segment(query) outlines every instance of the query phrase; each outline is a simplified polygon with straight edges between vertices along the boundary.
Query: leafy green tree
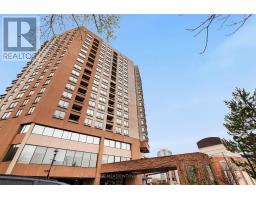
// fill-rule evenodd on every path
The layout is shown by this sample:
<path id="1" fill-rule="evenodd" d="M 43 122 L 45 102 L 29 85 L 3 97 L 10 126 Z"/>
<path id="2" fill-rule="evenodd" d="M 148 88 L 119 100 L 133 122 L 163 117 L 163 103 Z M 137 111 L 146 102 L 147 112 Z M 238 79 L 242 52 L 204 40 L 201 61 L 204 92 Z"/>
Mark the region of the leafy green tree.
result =
<path id="1" fill-rule="evenodd" d="M 225 117 L 224 125 L 227 129 L 229 134 L 233 138 L 230 140 L 223 140 L 224 144 L 228 150 L 235 153 L 239 153 L 242 157 L 246 159 L 246 162 L 237 161 L 237 160 L 232 159 L 238 166 L 242 167 L 254 178 L 256 178 L 256 89 L 252 94 L 248 92 L 243 89 L 237 88 L 232 94 L 232 99 L 225 102 L 230 111 Z"/>

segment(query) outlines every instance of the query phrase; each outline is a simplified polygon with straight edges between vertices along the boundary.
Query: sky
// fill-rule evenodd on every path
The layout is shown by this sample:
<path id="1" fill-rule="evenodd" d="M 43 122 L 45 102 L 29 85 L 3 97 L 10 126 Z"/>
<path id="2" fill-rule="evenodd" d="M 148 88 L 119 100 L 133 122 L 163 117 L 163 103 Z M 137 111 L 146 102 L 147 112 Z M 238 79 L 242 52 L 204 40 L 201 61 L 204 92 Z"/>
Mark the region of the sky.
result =
<path id="1" fill-rule="evenodd" d="M 142 80 L 149 138 L 149 144 L 151 148 L 150 156 L 156 156 L 157 152 L 160 148 L 169 148 L 174 154 L 183 153 L 194 152 L 198 151 L 196 143 L 201 139 L 212 136 L 217 136 L 223 138 L 229 138 L 223 123 L 225 114 L 229 113 L 223 101 L 230 99 L 232 93 L 236 87 L 244 88 L 249 91 L 253 91 L 256 84 L 256 80 L 255 76 L 256 72 L 255 60 L 256 44 L 256 18 L 251 18 L 240 31 L 233 35 L 229 36 L 225 35 L 232 31 L 229 27 L 220 30 L 218 25 L 210 29 L 209 44 L 206 53 L 202 55 L 200 53 L 204 46 L 204 34 L 197 37 L 185 29 L 197 26 L 207 15 L 121 15 L 120 26 L 116 31 L 116 39 L 110 41 L 110 44 L 139 65 Z M 0 60 L 0 94 L 4 93 L 6 87 L 10 85 L 11 80 L 15 79 L 17 74 L 25 64 L 24 62 L 9 62 Z"/>

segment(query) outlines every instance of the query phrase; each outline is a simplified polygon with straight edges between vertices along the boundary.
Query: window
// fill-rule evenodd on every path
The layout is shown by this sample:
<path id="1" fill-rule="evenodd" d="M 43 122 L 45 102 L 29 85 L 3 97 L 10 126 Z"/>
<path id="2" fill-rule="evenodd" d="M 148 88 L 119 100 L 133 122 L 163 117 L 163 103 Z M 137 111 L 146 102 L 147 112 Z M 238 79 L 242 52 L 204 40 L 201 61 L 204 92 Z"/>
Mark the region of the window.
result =
<path id="1" fill-rule="evenodd" d="M 93 91 L 97 92 L 98 90 L 98 88 L 94 86 L 92 87 L 92 91 Z"/>
<path id="2" fill-rule="evenodd" d="M 108 155 L 103 155 L 102 158 L 102 164 L 108 163 Z"/>
<path id="3" fill-rule="evenodd" d="M 122 114 L 120 111 L 117 111 L 116 115 L 117 113 L 117 116 L 120 116 L 121 118 Z"/>
<path id="4" fill-rule="evenodd" d="M 82 134 L 80 134 L 79 141 L 82 142 L 86 142 L 87 140 L 87 136 Z"/>
<path id="5" fill-rule="evenodd" d="M 44 85 L 48 85 L 50 82 L 49 78 L 48 80 L 45 81 Z"/>
<path id="6" fill-rule="evenodd" d="M 97 154 L 93 153 L 91 153 L 90 164 L 89 168 L 90 167 L 96 167 L 97 159 Z"/>
<path id="7" fill-rule="evenodd" d="M 30 163 L 39 164 L 43 163 L 42 162 L 47 149 L 46 147 L 42 147 L 38 146 L 37 148 L 36 146 L 36 149 L 31 159 Z"/>
<path id="8" fill-rule="evenodd" d="M 79 134 L 77 133 L 72 133 L 71 136 L 71 140 L 75 141 L 79 141 Z"/>
<path id="9" fill-rule="evenodd" d="M 81 70 L 82 68 L 82 67 L 76 64 L 74 66 L 75 69 Z"/>
<path id="10" fill-rule="evenodd" d="M 15 107 L 18 103 L 19 102 L 12 102 L 9 107 L 9 109 L 11 109 Z"/>
<path id="11" fill-rule="evenodd" d="M 7 119 L 11 114 L 11 112 L 6 112 L 2 115 L 1 119 Z"/>
<path id="12" fill-rule="evenodd" d="M 19 109 L 16 113 L 15 117 L 17 117 L 21 115 L 22 113 L 22 109 Z"/>
<path id="13" fill-rule="evenodd" d="M 124 121 L 124 126 L 128 127 L 129 125 L 128 121 Z"/>
<path id="14" fill-rule="evenodd" d="M 87 143 L 91 143 L 92 145 L 93 141 L 93 137 L 91 136 L 87 136 Z"/>
<path id="15" fill-rule="evenodd" d="M 97 95 L 93 93 L 90 94 L 92 95 L 90 95 L 92 99 L 96 99 L 97 97 Z"/>
<path id="16" fill-rule="evenodd" d="M 63 108 L 67 108 L 69 105 L 69 103 L 65 101 L 61 100 L 60 100 L 58 104 L 59 106 Z"/>
<path id="17" fill-rule="evenodd" d="M 29 99 L 25 99 L 22 104 L 24 106 L 28 103 Z"/>
<path id="18" fill-rule="evenodd" d="M 108 163 L 113 163 L 114 161 L 114 156 L 110 155 L 108 157 Z"/>
<path id="19" fill-rule="evenodd" d="M 27 133 L 28 129 L 29 131 L 30 125 L 30 124 L 26 125 L 22 125 L 20 133 Z"/>
<path id="20" fill-rule="evenodd" d="M 35 125 L 32 131 L 33 134 L 37 134 L 42 135 L 43 132 L 45 127 L 39 125 Z"/>
<path id="21" fill-rule="evenodd" d="M 13 145 L 11 145 L 10 149 L 8 151 L 3 160 L 3 162 L 8 161 L 12 161 L 12 160 L 16 153 L 19 147 L 19 145 L 15 144 Z"/>
<path id="22" fill-rule="evenodd" d="M 62 138 L 63 132 L 63 130 L 55 129 L 53 135 L 53 137 L 60 138 Z"/>
<path id="23" fill-rule="evenodd" d="M 106 96 L 107 94 L 107 92 L 102 90 L 100 92 L 101 95 Z"/>
<path id="24" fill-rule="evenodd" d="M 25 145 L 18 160 L 18 163 L 29 163 L 35 150 L 36 146 L 29 145 Z"/>
<path id="25" fill-rule="evenodd" d="M 103 127 L 103 123 L 101 122 L 96 121 L 94 125 L 97 129 L 98 128 L 102 129 Z"/>
<path id="26" fill-rule="evenodd" d="M 98 109 L 104 111 L 105 110 L 105 106 L 100 104 L 98 104 Z"/>
<path id="27" fill-rule="evenodd" d="M 86 118 L 84 123 L 86 124 L 84 125 L 88 125 L 91 126 L 92 124 L 92 119 Z"/>
<path id="28" fill-rule="evenodd" d="M 74 70 L 72 70 L 72 73 L 73 75 L 78 77 L 79 76 L 79 72 L 78 72 Z"/>
<path id="29" fill-rule="evenodd" d="M 77 79 L 73 77 L 69 77 L 69 81 L 74 82 L 72 83 L 77 83 Z"/>
<path id="30" fill-rule="evenodd" d="M 93 145 L 94 144 L 99 144 L 100 142 L 100 138 L 96 137 L 94 137 Z"/>
<path id="31" fill-rule="evenodd" d="M 129 135 L 129 131 L 126 129 L 123 130 L 124 135 Z"/>
<path id="32" fill-rule="evenodd" d="M 80 166 L 85 167 L 89 167 L 90 165 L 90 153 L 86 153 L 86 151 L 83 155 L 82 165 Z"/>
<path id="33" fill-rule="evenodd" d="M 84 152 L 76 152 L 74 158 L 73 162 L 73 166 L 77 166 L 80 167 L 82 165 L 83 153 Z"/>
<path id="34" fill-rule="evenodd" d="M 17 99 L 22 98 L 22 96 L 25 94 L 23 93 L 19 93 L 16 97 Z M 9 100 L 9 99 L 8 98 L 8 100 Z"/>
<path id="35" fill-rule="evenodd" d="M 85 63 L 84 62 L 82 59 L 78 58 L 77 57 L 77 61 L 81 63 Z"/>
<path id="36" fill-rule="evenodd" d="M 72 95 L 71 93 L 64 91 L 62 95 L 64 97 L 68 99 L 71 99 Z"/>
<path id="37" fill-rule="evenodd" d="M 122 120 L 117 118 L 116 121 L 117 124 L 121 125 L 122 124 Z"/>
<path id="38" fill-rule="evenodd" d="M 71 151 L 67 150 L 66 153 L 64 160 L 64 165 L 67 166 L 73 166 L 73 161 L 75 153 L 75 151 Z"/>
<path id="39" fill-rule="evenodd" d="M 120 162 L 121 161 L 121 157 L 119 156 L 115 156 L 115 162 Z"/>
<path id="40" fill-rule="evenodd" d="M 120 149 L 121 147 L 121 143 L 117 141 L 116 142 L 116 148 Z"/>
<path id="41" fill-rule="evenodd" d="M 65 112 L 57 110 L 54 112 L 54 117 L 58 118 L 59 119 L 64 119 L 65 116 Z"/>
<path id="42" fill-rule="evenodd" d="M 33 113 L 35 109 L 35 107 L 31 107 L 28 112 L 29 115 Z"/>
<path id="43" fill-rule="evenodd" d="M 124 118 L 127 119 L 129 118 L 128 114 L 124 114 Z"/>
<path id="44" fill-rule="evenodd" d="M 110 140 L 105 139 L 104 142 L 104 146 L 110 146 Z"/>
<path id="45" fill-rule="evenodd" d="M 41 97 L 39 96 L 35 98 L 34 103 L 38 103 L 40 101 Z"/>
<path id="46" fill-rule="evenodd" d="M 45 92 L 46 88 L 45 87 L 41 88 L 41 90 L 39 92 L 40 94 Z"/>
<path id="47" fill-rule="evenodd" d="M 54 131 L 54 129 L 49 127 L 45 127 L 44 132 L 43 130 L 43 135 L 48 136 L 52 136 Z"/>
<path id="48" fill-rule="evenodd" d="M 66 154 L 66 150 L 61 149 L 57 149 L 57 153 L 55 158 L 54 165 L 63 165 L 64 159 Z"/>
<path id="49" fill-rule="evenodd" d="M 94 107 L 95 107 L 96 103 L 93 101 L 89 101 L 89 106 Z"/>
<path id="50" fill-rule="evenodd" d="M 47 150 L 44 158 L 42 163 L 45 164 L 50 164 L 52 161 L 54 154 L 54 150 L 56 149 L 52 148 L 47 148 Z"/>
<path id="51" fill-rule="evenodd" d="M 96 115 L 96 117 L 100 119 L 104 119 L 104 114 L 99 112 L 97 112 Z"/>
<path id="52" fill-rule="evenodd" d="M 65 139 L 70 140 L 71 136 L 72 133 L 68 131 L 64 131 L 62 137 L 62 139 Z"/>
<path id="53" fill-rule="evenodd" d="M 73 91 L 75 88 L 76 87 L 70 84 L 68 82 L 65 87 L 65 88 Z"/>
<path id="54" fill-rule="evenodd" d="M 107 102 L 105 101 L 107 100 L 103 97 L 99 97 L 99 101 L 103 103 Z"/>
<path id="55" fill-rule="evenodd" d="M 96 85 L 99 85 L 99 81 L 95 80 L 94 81 L 93 83 Z"/>
<path id="56" fill-rule="evenodd" d="M 94 110 L 90 109 L 87 109 L 87 115 L 92 116 L 94 115 Z"/>
<path id="57" fill-rule="evenodd" d="M 111 140 L 110 139 L 109 145 L 110 147 L 115 148 L 115 141 Z"/>
<path id="58" fill-rule="evenodd" d="M 122 133 L 122 131 L 121 127 L 116 127 L 116 133 Z"/>
<path id="59" fill-rule="evenodd" d="M 125 143 L 121 143 L 121 149 L 126 150 L 127 148 L 127 144 Z"/>

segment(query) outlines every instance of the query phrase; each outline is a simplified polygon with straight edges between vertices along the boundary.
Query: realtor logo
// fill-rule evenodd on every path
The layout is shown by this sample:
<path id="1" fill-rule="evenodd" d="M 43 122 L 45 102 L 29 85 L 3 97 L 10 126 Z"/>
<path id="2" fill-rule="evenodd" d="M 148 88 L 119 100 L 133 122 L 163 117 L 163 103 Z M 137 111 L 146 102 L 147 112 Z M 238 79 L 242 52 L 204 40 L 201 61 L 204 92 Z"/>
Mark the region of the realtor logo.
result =
<path id="1" fill-rule="evenodd" d="M 14 16 L 16 17 L 3 17 L 3 38 L 2 55 L 2 59 L 5 60 L 27 60 L 31 59 L 37 50 L 39 46 L 40 42 L 39 40 L 40 38 L 38 33 L 39 31 L 39 22 L 38 17 L 18 17 Z"/>
<path id="2" fill-rule="evenodd" d="M 36 27 L 37 21 L 35 17 L 26 17 L 22 18 L 16 17 L 6 17 L 2 20 L 4 20 L 4 51 L 36 51 L 36 43 L 37 45 L 36 38 Z"/>

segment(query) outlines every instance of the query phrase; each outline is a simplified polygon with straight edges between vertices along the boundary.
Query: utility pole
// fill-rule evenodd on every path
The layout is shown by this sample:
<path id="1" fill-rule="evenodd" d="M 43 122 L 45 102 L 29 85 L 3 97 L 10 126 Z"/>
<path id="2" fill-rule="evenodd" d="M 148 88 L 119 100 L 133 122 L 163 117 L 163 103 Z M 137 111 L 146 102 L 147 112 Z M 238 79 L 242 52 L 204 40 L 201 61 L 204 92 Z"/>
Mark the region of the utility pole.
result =
<path id="1" fill-rule="evenodd" d="M 56 160 L 55 159 L 58 152 L 58 151 L 56 148 L 54 151 L 53 158 L 51 162 L 50 166 L 48 170 L 46 170 L 44 171 L 48 173 L 47 174 L 46 179 L 49 179 L 50 177 L 50 172 L 53 165 Z"/>

